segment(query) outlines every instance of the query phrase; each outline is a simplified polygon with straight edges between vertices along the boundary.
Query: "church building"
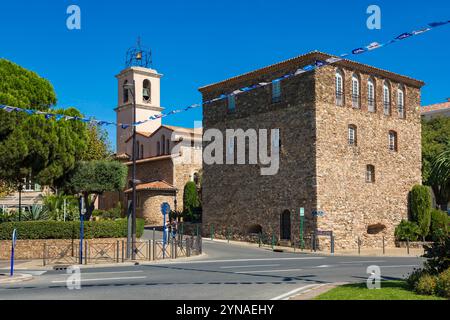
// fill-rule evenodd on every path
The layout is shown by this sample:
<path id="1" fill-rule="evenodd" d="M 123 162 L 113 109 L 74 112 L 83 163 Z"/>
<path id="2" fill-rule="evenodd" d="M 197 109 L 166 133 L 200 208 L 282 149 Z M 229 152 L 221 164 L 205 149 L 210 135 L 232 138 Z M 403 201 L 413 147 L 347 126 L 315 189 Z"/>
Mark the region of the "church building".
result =
<path id="1" fill-rule="evenodd" d="M 146 120 L 155 115 L 156 119 L 137 125 L 136 130 L 136 177 L 138 181 L 137 188 L 137 217 L 145 219 L 147 225 L 161 225 L 162 221 L 160 207 L 163 202 L 168 202 L 173 210 L 183 211 L 183 193 L 184 185 L 189 181 L 195 181 L 202 166 L 202 128 L 188 128 L 163 125 L 160 116 L 164 109 L 160 103 L 160 83 L 162 75 L 153 69 L 139 66 L 130 66 L 116 76 L 118 85 L 118 105 L 115 110 L 118 124 L 129 124 L 134 122 L 134 112 L 136 112 L 136 123 Z M 133 143 L 132 134 L 132 126 L 117 126 L 116 142 L 117 148 L 116 158 L 126 164 L 129 169 L 128 184 L 123 192 L 115 193 L 107 193 L 99 197 L 99 209 L 109 209 L 113 207 L 120 201 L 125 211 L 129 207 L 132 196 L 131 184 Z M 130 88 L 129 84 L 134 84 L 134 91 Z"/>

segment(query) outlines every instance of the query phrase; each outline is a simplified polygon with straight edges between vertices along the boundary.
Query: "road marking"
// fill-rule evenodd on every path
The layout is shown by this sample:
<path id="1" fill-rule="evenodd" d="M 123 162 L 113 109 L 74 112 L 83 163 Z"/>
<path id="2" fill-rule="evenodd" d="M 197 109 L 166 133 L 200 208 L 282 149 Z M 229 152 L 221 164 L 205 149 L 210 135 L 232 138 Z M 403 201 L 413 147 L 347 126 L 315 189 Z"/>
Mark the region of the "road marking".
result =
<path id="1" fill-rule="evenodd" d="M 148 278 L 145 276 L 142 276 L 138 277 L 124 277 L 106 278 L 88 279 L 83 279 L 77 280 L 81 282 L 88 281 L 99 281 L 118 280 L 124 280 L 139 279 L 143 279 Z M 53 283 L 65 283 L 69 280 L 53 280 L 55 281 L 50 281 Z"/>
<path id="2" fill-rule="evenodd" d="M 310 284 L 312 285 L 307 285 L 293 290 L 286 293 L 270 299 L 271 300 L 286 300 L 291 296 L 299 292 L 317 285 L 318 284 Z"/>
<path id="3" fill-rule="evenodd" d="M 247 271 L 233 272 L 236 274 L 256 273 L 266 273 L 283 272 L 300 271 L 303 269 L 284 269 L 282 270 L 267 270 L 251 271 Z"/>
<path id="4" fill-rule="evenodd" d="M 386 262 L 386 260 L 380 260 L 376 261 L 355 261 L 343 262 L 339 262 L 339 264 L 356 264 L 371 263 L 375 263 Z"/>
<path id="5" fill-rule="evenodd" d="M 113 274 L 130 273 L 141 273 L 144 271 L 142 270 L 133 270 L 131 271 L 114 271 L 96 272 L 85 272 L 81 271 L 82 276 L 83 275 L 98 274 Z"/>
<path id="6" fill-rule="evenodd" d="M 277 266 L 281 266 L 278 264 L 269 264 L 265 265 L 248 265 L 232 266 L 225 266 L 219 267 L 223 269 L 236 268 L 240 268 L 257 267 L 262 267 Z"/>
<path id="7" fill-rule="evenodd" d="M 331 265 L 320 265 L 318 266 L 314 267 L 316 268 L 327 268 L 333 266 Z"/>
<path id="8" fill-rule="evenodd" d="M 419 267 L 419 265 L 415 264 L 417 265 L 398 265 L 382 266 L 379 267 L 383 268 L 389 268 L 404 267 Z"/>
<path id="9" fill-rule="evenodd" d="M 207 263 L 213 263 L 234 262 L 241 262 L 262 261 L 273 261 L 294 260 L 307 260 L 324 259 L 324 257 L 301 257 L 297 258 L 265 258 L 245 259 L 240 259 L 220 260 L 212 260 L 192 261 L 180 262 L 177 264 L 188 264 Z"/>

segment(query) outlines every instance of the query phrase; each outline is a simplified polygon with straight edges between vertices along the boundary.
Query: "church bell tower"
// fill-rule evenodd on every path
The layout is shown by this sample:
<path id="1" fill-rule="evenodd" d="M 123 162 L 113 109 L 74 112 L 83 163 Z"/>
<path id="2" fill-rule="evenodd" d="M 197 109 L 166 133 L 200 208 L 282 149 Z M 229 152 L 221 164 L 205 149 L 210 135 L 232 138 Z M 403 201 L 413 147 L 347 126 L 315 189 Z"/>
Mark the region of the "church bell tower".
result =
<path id="1" fill-rule="evenodd" d="M 126 152 L 126 141 L 132 134 L 132 126 L 121 126 L 120 124 L 132 124 L 134 112 L 136 112 L 136 122 L 147 120 L 152 116 L 159 115 L 163 109 L 160 105 L 160 81 L 162 74 L 151 68 L 151 52 L 142 48 L 138 39 L 137 46 L 129 49 L 127 55 L 126 68 L 119 73 L 116 77 L 118 82 L 118 102 L 116 110 L 116 119 L 118 124 L 116 136 L 117 150 L 118 155 Z M 161 126 L 161 118 L 138 125 L 135 131 L 150 134 Z M 134 110 L 134 99 L 136 99 L 135 104 L 136 110 Z M 134 83 L 134 90 L 132 89 Z"/>

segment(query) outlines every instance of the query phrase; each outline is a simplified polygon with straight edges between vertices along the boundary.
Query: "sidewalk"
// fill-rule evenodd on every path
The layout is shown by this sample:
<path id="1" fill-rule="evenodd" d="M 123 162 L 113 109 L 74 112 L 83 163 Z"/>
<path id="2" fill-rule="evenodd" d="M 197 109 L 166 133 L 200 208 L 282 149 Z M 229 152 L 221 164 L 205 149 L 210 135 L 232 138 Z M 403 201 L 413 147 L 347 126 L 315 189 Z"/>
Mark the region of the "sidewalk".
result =
<path id="1" fill-rule="evenodd" d="M 421 257 L 424 253 L 424 249 L 416 248 L 410 248 L 408 253 L 406 248 L 385 248 L 385 253 L 383 254 L 382 248 L 361 248 L 360 252 L 359 254 L 357 249 L 341 250 L 335 250 L 335 253 L 333 254 L 329 251 L 312 251 L 308 249 L 302 250 L 298 248 L 277 246 L 274 246 L 274 251 L 279 251 L 293 253 L 314 254 L 318 255 L 339 256 L 373 256 L 396 257 Z M 227 243 L 240 246 L 258 248 L 260 244 L 247 242 L 238 241 L 218 239 L 214 239 L 212 242 Z M 272 247 L 268 245 L 265 245 L 260 247 L 262 249 L 268 250 L 272 251 Z M 211 242 L 210 238 L 203 238 L 202 240 Z"/>
<path id="2" fill-rule="evenodd" d="M 3 284 L 8 284 L 26 281 L 33 279 L 33 275 L 17 273 L 12 277 L 9 276 L 9 274 L 4 274 L 0 273 L 0 285 Z"/>

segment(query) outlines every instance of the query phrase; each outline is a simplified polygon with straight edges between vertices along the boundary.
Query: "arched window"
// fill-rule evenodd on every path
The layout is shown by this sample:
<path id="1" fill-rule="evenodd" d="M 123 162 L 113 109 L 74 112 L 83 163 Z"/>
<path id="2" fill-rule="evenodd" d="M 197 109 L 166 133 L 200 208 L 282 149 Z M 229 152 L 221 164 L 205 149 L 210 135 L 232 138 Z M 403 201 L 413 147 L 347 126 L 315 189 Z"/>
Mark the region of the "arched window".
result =
<path id="1" fill-rule="evenodd" d="M 162 135 L 161 142 L 161 153 L 164 154 L 165 154 L 166 150 L 165 144 L 166 142 L 165 135 Z"/>
<path id="2" fill-rule="evenodd" d="M 371 77 L 370 77 L 367 84 L 368 94 L 368 111 L 370 112 L 374 112 L 376 111 L 375 104 L 375 82 L 373 78 Z"/>
<path id="3" fill-rule="evenodd" d="M 352 104 L 353 108 L 359 108 L 360 104 L 359 105 L 360 97 L 360 85 L 358 76 L 355 74 L 353 74 L 352 77 Z"/>
<path id="4" fill-rule="evenodd" d="M 397 150 L 397 133 L 395 131 L 391 130 L 390 132 L 389 130 L 389 150 L 392 151 L 396 152 Z"/>
<path id="5" fill-rule="evenodd" d="M 383 86 L 383 98 L 384 114 L 386 115 L 390 115 L 390 92 L 389 83 L 386 81 L 384 81 Z"/>
<path id="6" fill-rule="evenodd" d="M 372 165 L 367 165 L 366 168 L 366 182 L 369 183 L 374 183 L 375 181 L 375 167 Z"/>
<path id="7" fill-rule="evenodd" d="M 336 101 L 336 105 L 341 106 L 343 106 L 344 102 L 344 95 L 343 82 L 344 80 L 343 73 L 341 70 L 337 70 L 335 76 Z"/>
<path id="8" fill-rule="evenodd" d="M 351 124 L 348 127 L 348 144 L 351 146 L 356 146 L 357 144 L 357 128 L 355 125 Z"/>
<path id="9" fill-rule="evenodd" d="M 161 155 L 160 143 L 158 140 L 157 145 L 157 156 Z"/>
<path id="10" fill-rule="evenodd" d="M 399 118 L 403 118 L 405 117 L 404 100 L 404 89 L 403 85 L 400 84 L 398 87 L 397 94 L 397 104 L 398 116 Z"/>
<path id="11" fill-rule="evenodd" d="M 147 79 L 146 78 L 143 82 L 143 101 L 147 102 L 151 102 L 151 84 L 149 80 Z"/>
<path id="12" fill-rule="evenodd" d="M 125 80 L 123 86 L 123 103 L 127 103 L 129 100 L 129 91 L 126 87 L 127 83 L 128 85 L 128 80 Z"/>

